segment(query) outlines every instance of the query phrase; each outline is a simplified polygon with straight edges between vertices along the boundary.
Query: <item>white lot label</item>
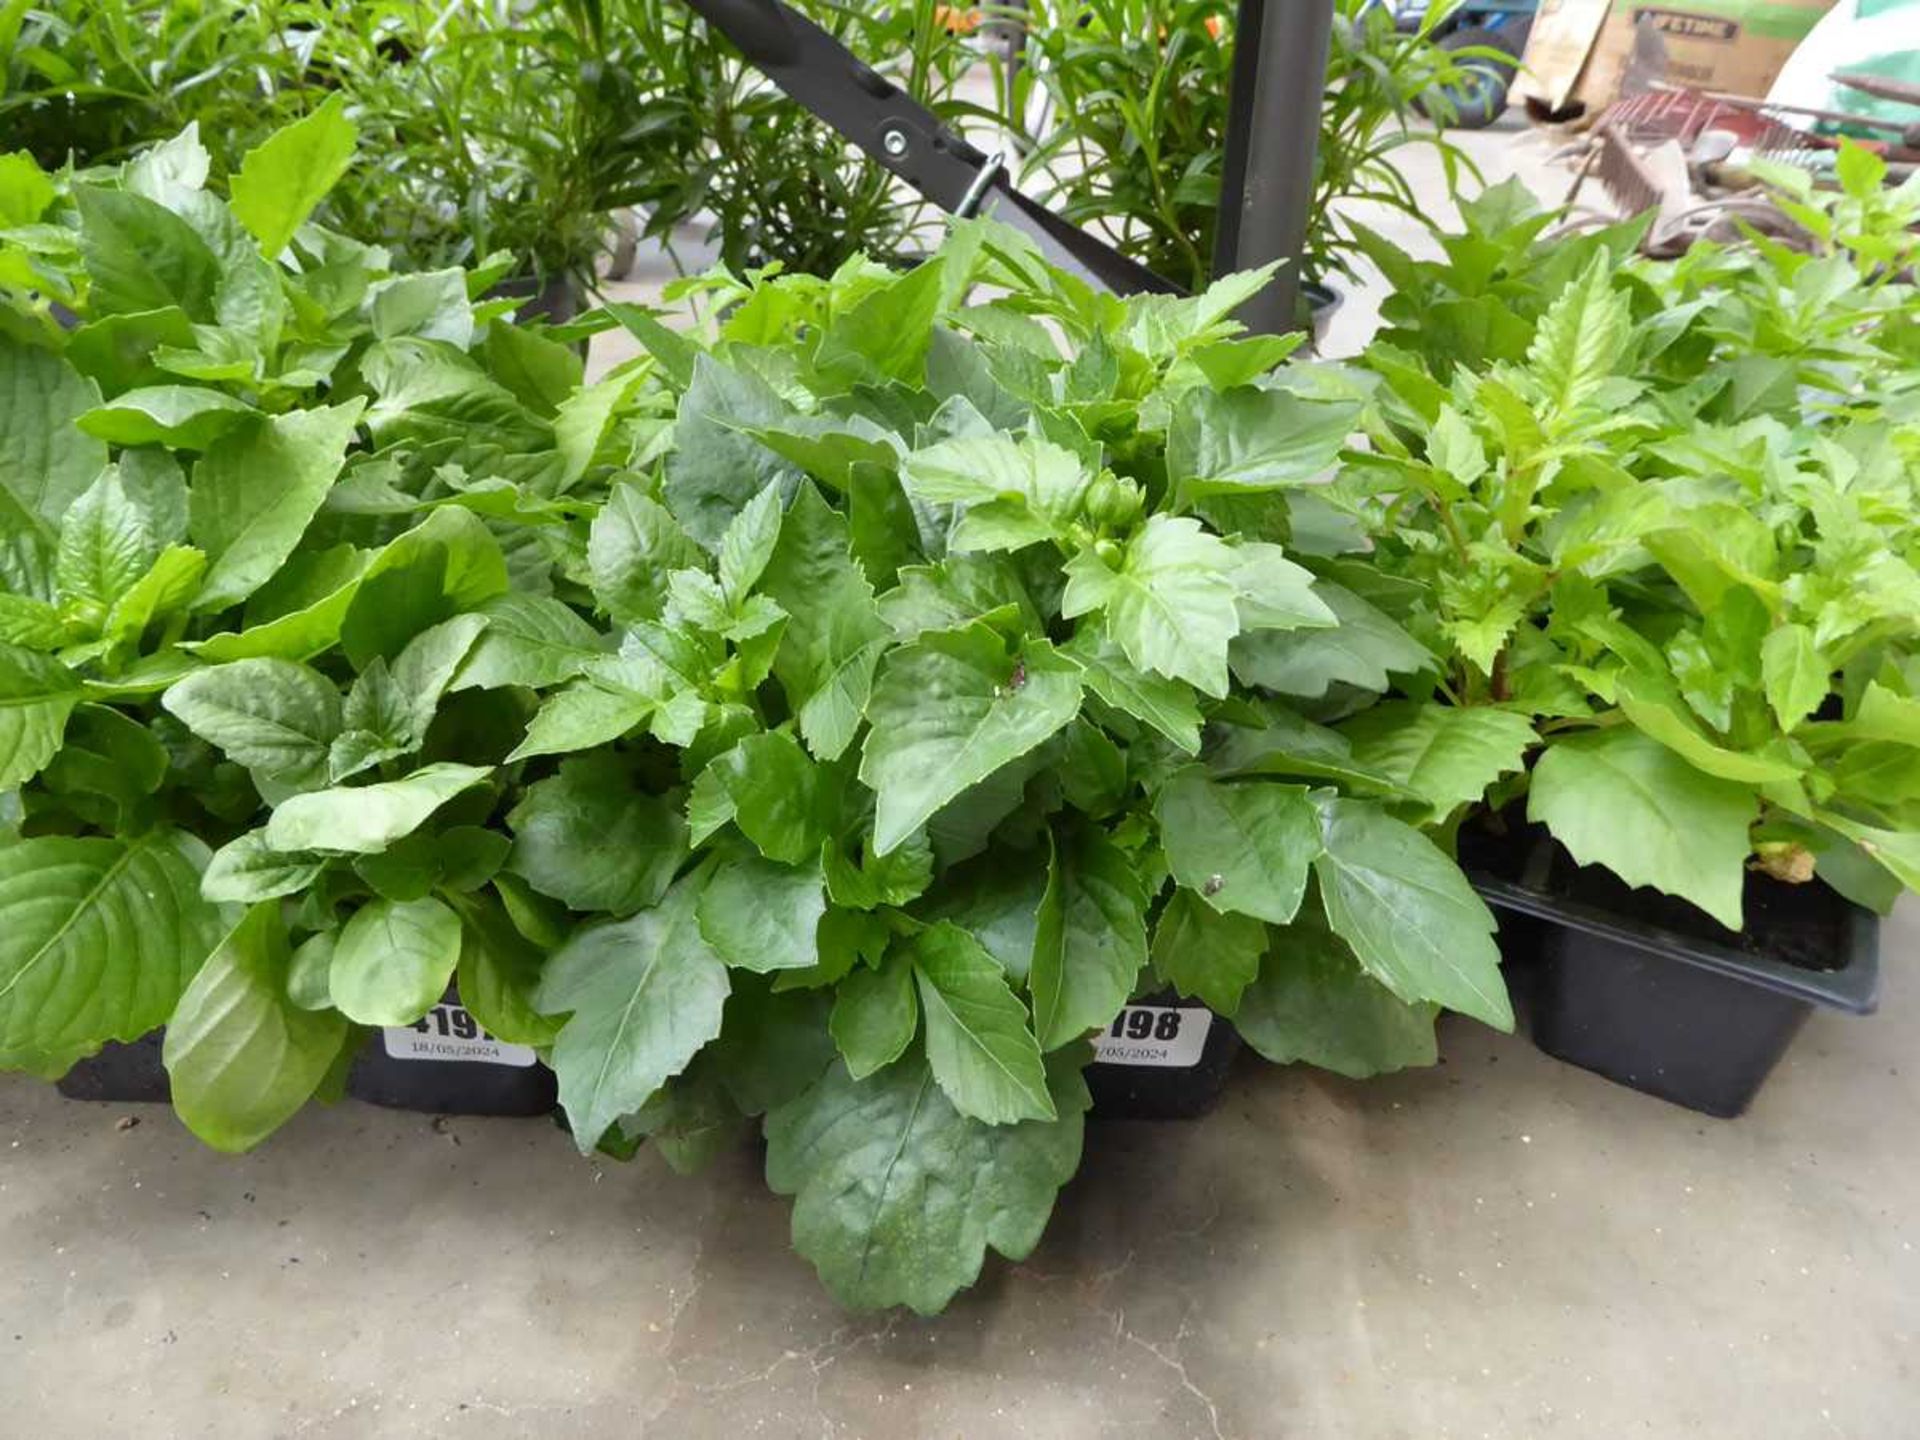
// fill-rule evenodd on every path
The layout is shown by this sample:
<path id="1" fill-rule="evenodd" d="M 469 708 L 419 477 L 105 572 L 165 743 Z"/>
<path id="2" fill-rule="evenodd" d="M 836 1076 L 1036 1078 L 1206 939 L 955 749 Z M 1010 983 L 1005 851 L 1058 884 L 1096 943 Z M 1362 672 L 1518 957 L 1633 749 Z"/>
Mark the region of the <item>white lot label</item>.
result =
<path id="1" fill-rule="evenodd" d="M 1206 1009 L 1144 1006 L 1124 1007 L 1107 1031 L 1095 1039 L 1094 1046 L 1098 1062 L 1134 1066 L 1189 1068 L 1199 1063 L 1214 1015 Z"/>
<path id="2" fill-rule="evenodd" d="M 411 1027 L 386 1027 L 383 1033 L 384 1048 L 391 1058 L 410 1061 L 447 1061 L 494 1064 L 519 1068 L 532 1066 L 537 1058 L 532 1048 L 502 1042 L 485 1031 L 464 1007 L 441 1002 Z"/>

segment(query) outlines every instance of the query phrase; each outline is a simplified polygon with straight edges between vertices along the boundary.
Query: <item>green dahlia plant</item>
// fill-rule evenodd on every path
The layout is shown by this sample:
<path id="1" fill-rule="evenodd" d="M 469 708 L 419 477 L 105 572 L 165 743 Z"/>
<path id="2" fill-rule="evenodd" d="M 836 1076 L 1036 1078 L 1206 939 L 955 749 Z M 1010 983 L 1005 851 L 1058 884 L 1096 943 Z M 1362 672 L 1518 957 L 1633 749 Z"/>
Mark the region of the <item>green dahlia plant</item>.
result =
<path id="1" fill-rule="evenodd" d="M 1638 226 L 1541 244 L 1549 220 L 1514 186 L 1464 208 L 1469 231 L 1449 241 L 1450 263 L 1418 262 L 1369 240 L 1397 293 L 1382 310 L 1390 328 L 1365 361 L 1382 379 L 1359 449 L 1335 489 L 1351 513 L 1377 537 L 1379 569 L 1418 592 L 1408 623 L 1444 657 L 1438 685 L 1460 714 L 1495 713 L 1538 723 L 1543 745 L 1529 773 L 1495 790 L 1495 802 L 1518 798 L 1579 860 L 1683 898 L 1738 931 L 1749 866 L 1798 882 L 1814 877 L 1880 911 L 1920 881 L 1920 505 L 1913 359 L 1920 300 L 1907 271 L 1920 185 L 1883 192 L 1884 166 L 1862 150 L 1847 150 L 1840 166 L 1845 191 L 1821 204 L 1793 202 L 1816 242 L 1811 254 L 1760 241 L 1734 248 L 1700 245 L 1676 265 L 1628 261 Z"/>
<path id="2" fill-rule="evenodd" d="M 411 1024 L 449 984 L 491 1033 L 546 1055 L 579 1148 L 628 1154 L 642 1139 L 691 1166 L 754 1118 L 767 1134 L 769 1184 L 794 1198 L 794 1243 L 847 1304 L 936 1310 L 979 1273 L 986 1249 L 1027 1254 L 1082 1148 L 1087 1043 L 1135 993 L 1171 985 L 1233 1017 L 1256 1050 L 1357 1075 L 1432 1060 L 1439 1007 L 1510 1025 L 1487 910 L 1421 829 L 1517 766 L 1532 735 L 1523 718 L 1371 702 L 1435 661 L 1392 617 L 1408 587 L 1375 577 L 1317 490 L 1359 408 L 1339 374 L 1277 367 L 1290 342 L 1240 335 L 1228 314 L 1263 278 L 1235 277 L 1192 299 L 1113 299 L 1047 267 L 1011 232 L 963 224 L 937 259 L 905 274 L 858 260 L 829 277 L 709 278 L 711 329 L 687 334 L 623 309 L 648 354 L 592 386 L 562 340 L 514 325 L 457 271 L 390 277 L 381 256 L 310 224 L 340 139 L 324 115 L 298 123 L 246 158 L 226 202 L 207 190 L 190 136 L 113 171 L 54 177 L 7 157 L 0 350 L 0 793 L 0 1064 L 45 1075 L 160 1025 L 178 1114 L 216 1148 L 250 1147 L 337 1083 L 370 1027 Z"/>

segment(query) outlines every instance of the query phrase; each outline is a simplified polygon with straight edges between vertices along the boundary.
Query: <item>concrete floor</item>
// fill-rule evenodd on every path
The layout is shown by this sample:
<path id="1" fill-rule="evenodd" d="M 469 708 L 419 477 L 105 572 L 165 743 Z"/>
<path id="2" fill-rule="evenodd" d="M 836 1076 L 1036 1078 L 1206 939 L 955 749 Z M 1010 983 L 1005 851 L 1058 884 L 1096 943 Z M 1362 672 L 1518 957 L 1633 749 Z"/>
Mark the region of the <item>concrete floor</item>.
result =
<path id="1" fill-rule="evenodd" d="M 1019 1269 L 991 1260 L 982 1284 L 935 1321 L 842 1314 L 786 1245 L 787 1205 L 764 1190 L 757 1147 L 744 1144 L 701 1178 L 681 1179 L 647 1152 L 631 1165 L 585 1161 L 544 1121 L 441 1120 L 357 1105 L 308 1112 L 254 1155 L 228 1159 L 201 1148 L 161 1108 L 78 1105 L 16 1076 L 0 1086 L 0 1437 L 235 1437 L 683 1440 L 742 1437 L 1352 1440 L 1545 1437 L 1911 1440 L 1920 1430 L 1920 995 L 1907 978 L 1920 951 L 1920 911 L 1910 907 L 1883 931 L 1886 1008 L 1870 1020 L 1815 1016 L 1747 1118 L 1718 1123 L 1619 1088 L 1465 1021 L 1447 1027 L 1441 1068 L 1357 1085 L 1308 1070 L 1243 1064 L 1221 1109 L 1199 1123 L 1098 1123 L 1039 1252 Z M 1470 139 L 1494 179 L 1517 170 L 1557 194 L 1536 138 L 1496 133 Z M 1349 302 L 1330 351 L 1350 351 L 1373 308 L 1364 294 Z"/>
<path id="2" fill-rule="evenodd" d="M 1907 979 L 1920 945 L 1920 912 L 1910 908 L 1885 931 L 1886 1008 L 1868 1020 L 1816 1015 L 1745 1119 L 1716 1122 L 1611 1085 L 1466 1021 L 1447 1028 L 1442 1067 L 1358 1085 L 1305 1069 L 1243 1064 L 1220 1110 L 1198 1123 L 1099 1122 L 1039 1252 L 1022 1268 L 991 1261 L 983 1283 L 938 1320 L 841 1314 L 786 1245 L 787 1207 L 760 1183 L 758 1147 L 744 1144 L 702 1177 L 682 1179 L 644 1151 L 635 1163 L 584 1162 L 546 1121 L 439 1120 L 352 1104 L 308 1112 L 254 1155 L 225 1159 L 201 1148 L 160 1108 L 80 1105 L 15 1076 L 0 1080 L 0 1434 L 46 1440 L 125 1433 L 169 1437 L 618 1437 L 623 1440 L 777 1437 L 1242 1437 L 1326 1440 L 1645 1436 L 1904 1440 L 1920 1432 L 1920 993 Z"/>

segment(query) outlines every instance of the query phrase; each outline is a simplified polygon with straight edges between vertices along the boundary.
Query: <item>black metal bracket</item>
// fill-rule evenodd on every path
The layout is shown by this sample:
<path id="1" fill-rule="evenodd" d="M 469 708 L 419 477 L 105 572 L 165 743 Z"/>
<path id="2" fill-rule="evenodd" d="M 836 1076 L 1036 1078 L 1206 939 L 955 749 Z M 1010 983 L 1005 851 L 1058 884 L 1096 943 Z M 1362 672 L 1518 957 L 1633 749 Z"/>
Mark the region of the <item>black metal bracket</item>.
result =
<path id="1" fill-rule="evenodd" d="M 1238 318 L 1256 330 L 1276 333 L 1302 327 L 1300 262 L 1314 198 L 1321 96 L 1325 88 L 1335 0 L 1240 0 L 1236 32 L 1232 90 L 1213 266 L 1215 276 L 1285 260 L 1273 283 L 1239 309 Z"/>
<path id="2" fill-rule="evenodd" d="M 988 156 L 782 0 L 686 0 L 689 5 L 741 49 L 746 58 L 783 91 L 880 165 L 952 215 L 988 214 L 1028 234 L 1053 262 L 1114 293 L 1179 293 L 1181 288 L 1045 208 L 1012 186 L 1002 156 Z M 1311 192 L 1319 107 L 1334 0 L 1273 0 L 1275 15 L 1268 16 L 1268 0 L 1241 0 L 1215 273 L 1298 257 Z M 1241 313 L 1256 329 L 1293 328 L 1298 277 L 1287 266 L 1283 282 Z"/>

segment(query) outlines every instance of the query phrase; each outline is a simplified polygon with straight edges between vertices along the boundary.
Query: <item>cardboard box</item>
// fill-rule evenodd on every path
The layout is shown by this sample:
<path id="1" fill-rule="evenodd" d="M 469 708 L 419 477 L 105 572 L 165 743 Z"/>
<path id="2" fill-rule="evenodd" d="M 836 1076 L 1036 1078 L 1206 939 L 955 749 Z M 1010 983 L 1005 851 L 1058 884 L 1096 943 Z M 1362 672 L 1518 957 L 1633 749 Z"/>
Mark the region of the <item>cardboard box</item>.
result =
<path id="1" fill-rule="evenodd" d="M 1645 23 L 1658 32 L 1668 60 L 1664 78 L 1672 84 L 1762 99 L 1790 54 L 1834 0 L 1674 0 L 1670 3 L 1648 3 L 1644 0 L 1544 0 L 1534 24 L 1516 93 L 1553 113 L 1580 106 L 1592 114 L 1617 99 L 1635 46 L 1636 26 Z"/>

